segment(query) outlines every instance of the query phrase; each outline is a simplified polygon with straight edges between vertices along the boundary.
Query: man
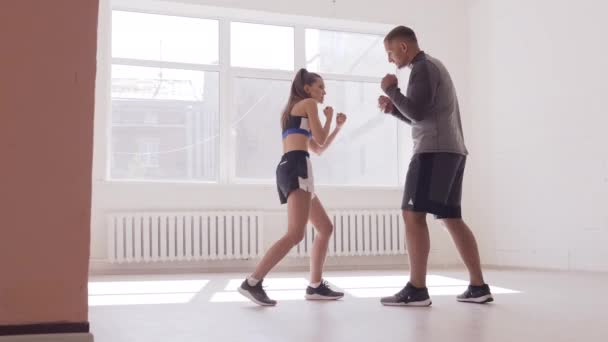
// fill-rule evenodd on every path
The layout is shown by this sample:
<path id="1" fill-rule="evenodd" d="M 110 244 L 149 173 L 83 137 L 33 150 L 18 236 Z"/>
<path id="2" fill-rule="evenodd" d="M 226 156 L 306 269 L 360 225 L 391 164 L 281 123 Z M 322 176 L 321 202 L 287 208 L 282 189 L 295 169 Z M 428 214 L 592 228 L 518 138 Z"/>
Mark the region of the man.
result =
<path id="1" fill-rule="evenodd" d="M 411 269 L 410 280 L 402 290 L 393 296 L 381 298 L 382 305 L 403 306 L 430 306 L 431 302 L 426 285 L 427 264 L 430 247 L 430 240 L 426 217 L 427 213 L 434 214 L 447 228 L 469 272 L 471 286 L 456 299 L 462 302 L 485 303 L 493 301 L 489 286 L 484 282 L 476 240 L 472 232 L 462 219 L 461 204 L 462 184 L 467 152 L 464 140 L 457 97 L 451 77 L 443 64 L 420 49 L 414 30 L 400 25 L 386 35 L 384 42 L 389 61 L 399 68 L 410 67 L 411 72 L 405 96 L 401 93 L 396 75 L 387 74 L 380 85 L 387 96 L 379 96 L 379 106 L 384 113 L 390 114 L 411 125 L 414 144 L 414 152 L 407 174 L 402 206 L 406 230 L 406 241 Z"/>

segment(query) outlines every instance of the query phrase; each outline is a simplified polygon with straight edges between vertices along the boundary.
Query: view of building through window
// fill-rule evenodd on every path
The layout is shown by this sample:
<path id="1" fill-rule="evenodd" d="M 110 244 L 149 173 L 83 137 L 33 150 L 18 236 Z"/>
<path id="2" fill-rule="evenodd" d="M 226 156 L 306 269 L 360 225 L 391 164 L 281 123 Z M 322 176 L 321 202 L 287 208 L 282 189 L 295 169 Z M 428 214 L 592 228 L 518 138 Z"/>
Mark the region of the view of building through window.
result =
<path id="1" fill-rule="evenodd" d="M 386 59 L 381 35 L 353 33 L 305 28 L 302 42 L 296 40 L 293 27 L 230 21 L 228 35 L 220 32 L 220 20 L 118 11 L 112 11 L 112 103 L 110 151 L 110 178 L 133 180 L 169 180 L 219 182 L 221 162 L 229 165 L 230 183 L 273 183 L 276 164 L 281 153 L 281 134 L 279 119 L 287 99 L 297 60 L 304 60 L 307 68 L 326 77 L 326 104 L 348 115 L 348 120 L 338 139 L 322 158 L 315 158 L 315 177 L 320 184 L 349 185 L 400 185 L 399 166 L 408 155 L 400 155 L 399 145 L 403 140 L 395 119 L 381 113 L 377 107 L 380 76 L 393 71 Z M 230 42 L 229 56 L 220 52 L 220 41 Z M 296 54 L 298 44 L 305 47 L 301 57 Z M 229 139 L 222 139 L 223 134 L 229 134 Z"/>

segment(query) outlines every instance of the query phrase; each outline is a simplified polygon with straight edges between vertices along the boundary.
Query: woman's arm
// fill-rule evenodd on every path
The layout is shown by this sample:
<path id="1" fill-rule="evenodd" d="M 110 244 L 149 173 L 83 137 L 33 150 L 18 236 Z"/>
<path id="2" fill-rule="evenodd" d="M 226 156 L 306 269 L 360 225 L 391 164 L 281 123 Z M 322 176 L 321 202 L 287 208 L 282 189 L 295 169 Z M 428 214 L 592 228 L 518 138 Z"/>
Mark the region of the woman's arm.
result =
<path id="1" fill-rule="evenodd" d="M 336 120 L 336 127 L 330 135 L 326 138 L 325 144 L 320 144 L 312 139 L 310 142 L 310 149 L 319 156 L 330 146 L 341 129 L 346 120 L 346 115 L 342 113 L 338 113 Z"/>
<path id="2" fill-rule="evenodd" d="M 326 119 L 325 123 L 322 127 L 318 113 L 316 101 L 312 100 L 306 100 L 305 109 L 312 134 L 312 139 L 319 145 L 324 145 L 329 135 L 333 113 L 333 109 L 330 107 L 325 107 L 324 112 Z"/>

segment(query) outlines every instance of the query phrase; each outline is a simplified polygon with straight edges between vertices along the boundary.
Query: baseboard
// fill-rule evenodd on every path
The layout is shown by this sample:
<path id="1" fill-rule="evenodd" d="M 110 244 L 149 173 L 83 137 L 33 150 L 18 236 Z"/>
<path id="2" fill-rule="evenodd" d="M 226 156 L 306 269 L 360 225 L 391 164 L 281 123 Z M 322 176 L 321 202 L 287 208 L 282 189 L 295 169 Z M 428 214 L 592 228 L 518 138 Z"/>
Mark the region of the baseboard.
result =
<path id="1" fill-rule="evenodd" d="M 259 261 L 258 259 L 252 259 L 248 260 L 225 260 L 190 262 L 168 262 L 144 263 L 118 264 L 103 260 L 92 260 L 90 263 L 90 275 L 135 274 L 149 274 L 154 273 L 165 274 L 188 273 L 238 273 L 251 271 Z M 407 268 L 407 256 L 402 255 L 396 256 L 356 257 L 328 257 L 325 264 L 325 270 L 384 269 Z M 307 271 L 309 268 L 309 258 L 292 258 L 290 257 L 283 260 L 276 266 L 275 271 L 286 272 Z"/>
<path id="2" fill-rule="evenodd" d="M 89 333 L 89 322 L 67 322 L 61 321 L 59 322 L 29 323 L 30 324 L 0 325 L 0 336 L 15 335 L 53 334 Z"/>
<path id="3" fill-rule="evenodd" d="M 122 264 L 112 263 L 106 260 L 94 259 L 90 261 L 90 275 L 113 275 L 162 274 L 199 273 L 236 273 L 249 272 L 258 264 L 259 259 L 239 260 L 219 260 L 213 261 L 179 262 L 136 263 Z M 328 257 L 324 267 L 325 271 L 358 270 L 391 270 L 408 269 L 408 255 L 394 255 L 392 256 Z M 309 270 L 309 258 L 298 258 L 288 257 L 280 262 L 274 270 L 281 272 L 297 272 Z M 448 268 L 460 265 L 459 260 L 455 259 L 448 262 L 439 251 L 431 251 L 429 267 L 436 269 Z"/>
<path id="4" fill-rule="evenodd" d="M 483 264 L 484 268 L 488 268 L 493 270 L 502 271 L 520 271 L 543 272 L 561 273 L 576 274 L 608 274 L 608 270 L 594 270 L 576 269 L 568 268 L 546 267 L 529 267 L 525 266 L 505 265 L 491 263 L 489 264 Z"/>
<path id="5" fill-rule="evenodd" d="M 89 333 L 71 333 L 67 334 L 40 334 L 30 335 L 8 336 L 0 336 L 0 342 L 93 342 L 94 340 L 93 335 Z"/>
<path id="6" fill-rule="evenodd" d="M 17 324 L 13 325 L 0 325 L 0 342 L 15 341 L 49 341 L 57 342 L 64 341 L 77 342 L 92 341 L 92 336 L 89 332 L 89 322 L 45 322 L 43 323 Z"/>

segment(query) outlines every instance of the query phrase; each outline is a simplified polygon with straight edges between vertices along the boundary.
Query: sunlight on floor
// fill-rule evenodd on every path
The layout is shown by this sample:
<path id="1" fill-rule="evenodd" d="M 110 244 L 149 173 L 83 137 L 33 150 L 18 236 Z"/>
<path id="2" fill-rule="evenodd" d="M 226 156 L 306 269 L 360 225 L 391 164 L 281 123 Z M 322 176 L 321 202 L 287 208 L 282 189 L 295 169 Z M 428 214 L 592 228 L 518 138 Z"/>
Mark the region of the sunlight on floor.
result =
<path id="1" fill-rule="evenodd" d="M 210 280 L 150 280 L 146 281 L 102 281 L 89 283 L 89 306 L 164 304 L 182 304 L 191 302 L 208 284 Z M 343 291 L 348 295 L 357 298 L 377 298 L 391 295 L 397 292 L 406 284 L 408 277 L 399 275 L 387 276 L 356 276 L 328 277 L 324 278 L 336 289 Z M 266 278 L 263 284 L 270 298 L 278 300 L 304 300 L 305 290 L 308 284 L 308 280 L 302 276 L 292 278 Z M 428 275 L 427 280 L 427 286 L 431 296 L 456 295 L 465 291 L 469 281 L 456 278 L 434 275 Z M 219 280 L 215 281 L 227 282 L 223 290 L 212 294 L 209 301 L 213 303 L 234 302 L 245 302 L 250 301 L 236 291 L 244 279 Z M 491 286 L 493 294 L 515 294 L 520 292 L 515 290 L 499 287 Z"/>
<path id="2" fill-rule="evenodd" d="M 208 280 L 166 280 L 162 281 L 123 281 L 89 282 L 89 306 L 127 305 L 160 304 L 187 303 L 196 295 L 208 284 Z"/>
<path id="3" fill-rule="evenodd" d="M 378 298 L 395 294 L 407 283 L 408 276 L 356 276 L 354 277 L 326 277 L 325 279 L 337 289 L 342 290 L 347 294 L 357 298 Z M 304 278 L 269 278 L 265 280 L 264 285 L 269 297 L 278 300 L 304 300 L 304 291 L 309 282 Z M 468 285 L 468 281 L 460 279 L 435 275 L 429 275 L 426 280 L 430 295 L 434 296 L 449 295 L 458 295 L 465 291 Z M 247 302 L 248 300 L 235 291 L 244 279 L 231 279 L 224 291 L 215 293 L 211 298 L 210 302 Z M 520 291 L 491 286 L 493 294 L 514 294 Z"/>
<path id="4" fill-rule="evenodd" d="M 358 276 L 356 277 L 327 277 L 326 280 L 335 285 L 354 297 L 363 298 L 378 298 L 392 295 L 401 290 L 408 280 L 408 276 Z M 466 289 L 469 283 L 461 279 L 435 275 L 427 275 L 427 285 L 430 296 L 453 295 L 457 295 L 463 293 Z M 491 286 L 492 294 L 507 294 L 520 293 L 517 291 L 499 287 Z"/>

